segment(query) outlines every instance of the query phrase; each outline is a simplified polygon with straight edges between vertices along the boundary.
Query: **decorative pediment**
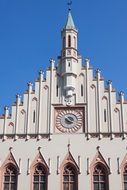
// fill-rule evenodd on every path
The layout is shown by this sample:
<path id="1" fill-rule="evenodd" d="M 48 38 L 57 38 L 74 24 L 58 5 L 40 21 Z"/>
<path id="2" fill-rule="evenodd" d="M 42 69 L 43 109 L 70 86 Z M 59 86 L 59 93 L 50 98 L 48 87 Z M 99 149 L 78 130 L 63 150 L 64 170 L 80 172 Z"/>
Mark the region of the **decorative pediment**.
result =
<path id="1" fill-rule="evenodd" d="M 11 164 L 15 167 L 18 172 L 19 172 L 19 167 L 11 151 L 10 152 L 7 157 L 3 163 L 1 167 L 4 168 L 9 165 Z"/>
<path id="2" fill-rule="evenodd" d="M 102 155 L 99 150 L 98 150 L 92 162 L 91 163 L 91 168 L 93 168 L 98 164 L 100 164 L 104 166 L 110 175 L 110 169 L 107 163 Z"/>
<path id="3" fill-rule="evenodd" d="M 42 164 L 49 173 L 49 168 L 45 160 L 40 151 L 39 151 L 38 155 L 37 155 L 31 165 L 30 169 L 33 170 L 33 168 L 35 168 L 38 164 Z"/>
<path id="4" fill-rule="evenodd" d="M 70 164 L 72 164 L 76 169 L 79 174 L 80 172 L 80 170 L 78 165 L 77 164 L 70 151 L 69 150 L 63 161 L 61 165 L 62 169 L 65 165 Z"/>

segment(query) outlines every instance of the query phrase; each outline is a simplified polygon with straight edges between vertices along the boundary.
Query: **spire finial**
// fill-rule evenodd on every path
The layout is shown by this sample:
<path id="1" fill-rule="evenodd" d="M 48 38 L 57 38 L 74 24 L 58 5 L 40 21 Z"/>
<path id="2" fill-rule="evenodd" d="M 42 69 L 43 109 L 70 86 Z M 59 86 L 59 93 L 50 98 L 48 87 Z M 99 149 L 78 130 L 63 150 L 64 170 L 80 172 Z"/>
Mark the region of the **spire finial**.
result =
<path id="1" fill-rule="evenodd" d="M 68 152 L 70 152 L 70 139 L 68 139 Z"/>
<path id="2" fill-rule="evenodd" d="M 68 4 L 67 2 L 68 7 L 68 11 L 71 11 L 72 1 L 73 0 L 68 0 Z"/>
<path id="3" fill-rule="evenodd" d="M 40 152 L 41 148 L 42 147 L 38 147 L 38 151 Z"/>
<path id="4" fill-rule="evenodd" d="M 11 153 L 13 148 L 11 146 L 9 149 L 10 153 Z"/>

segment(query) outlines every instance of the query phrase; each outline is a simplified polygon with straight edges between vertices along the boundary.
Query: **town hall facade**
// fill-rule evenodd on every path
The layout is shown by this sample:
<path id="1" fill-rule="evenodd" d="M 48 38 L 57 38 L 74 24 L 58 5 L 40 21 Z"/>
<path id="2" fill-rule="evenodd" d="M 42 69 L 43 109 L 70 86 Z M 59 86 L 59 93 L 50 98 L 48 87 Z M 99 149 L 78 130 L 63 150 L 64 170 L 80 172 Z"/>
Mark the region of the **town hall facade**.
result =
<path id="1" fill-rule="evenodd" d="M 127 102 L 124 98 L 124 92 L 119 92 L 119 98 L 116 98 L 116 92 L 112 85 L 112 81 L 108 81 L 106 85 L 99 69 L 97 69 L 95 75 L 89 59 L 82 60 L 82 58 L 78 51 L 78 31 L 76 28 L 70 11 L 69 11 L 66 23 L 61 32 L 62 42 L 61 54 L 58 58 L 57 63 L 51 59 L 50 66 L 44 74 L 41 70 L 34 85 L 28 82 L 28 88 L 24 93 L 22 97 L 19 95 L 16 96 L 16 101 L 12 106 L 10 114 L 9 108 L 5 106 L 4 114 L 0 116 L 0 146 L 1 150 L 0 157 L 0 190 L 116 190 L 127 190 Z"/>

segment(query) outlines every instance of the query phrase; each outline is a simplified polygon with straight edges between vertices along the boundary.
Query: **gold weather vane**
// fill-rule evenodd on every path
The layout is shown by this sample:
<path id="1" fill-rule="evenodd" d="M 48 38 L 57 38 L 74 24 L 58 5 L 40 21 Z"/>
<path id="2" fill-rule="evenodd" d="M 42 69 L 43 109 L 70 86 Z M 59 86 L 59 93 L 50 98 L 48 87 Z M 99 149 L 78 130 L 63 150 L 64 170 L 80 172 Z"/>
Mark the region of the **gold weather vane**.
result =
<path id="1" fill-rule="evenodd" d="M 72 0 L 69 0 L 67 4 L 68 5 L 68 9 L 70 12 L 72 4 Z"/>

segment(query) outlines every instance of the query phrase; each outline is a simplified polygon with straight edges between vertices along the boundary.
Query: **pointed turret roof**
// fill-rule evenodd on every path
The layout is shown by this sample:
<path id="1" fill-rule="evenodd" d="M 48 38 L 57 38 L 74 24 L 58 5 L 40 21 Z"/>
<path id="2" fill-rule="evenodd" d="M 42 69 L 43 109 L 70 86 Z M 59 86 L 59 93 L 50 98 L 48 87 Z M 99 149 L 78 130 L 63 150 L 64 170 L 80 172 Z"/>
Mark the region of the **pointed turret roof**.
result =
<path id="1" fill-rule="evenodd" d="M 66 23 L 64 27 L 64 29 L 72 29 L 76 30 L 76 29 L 72 16 L 70 11 L 69 11 Z"/>

